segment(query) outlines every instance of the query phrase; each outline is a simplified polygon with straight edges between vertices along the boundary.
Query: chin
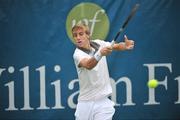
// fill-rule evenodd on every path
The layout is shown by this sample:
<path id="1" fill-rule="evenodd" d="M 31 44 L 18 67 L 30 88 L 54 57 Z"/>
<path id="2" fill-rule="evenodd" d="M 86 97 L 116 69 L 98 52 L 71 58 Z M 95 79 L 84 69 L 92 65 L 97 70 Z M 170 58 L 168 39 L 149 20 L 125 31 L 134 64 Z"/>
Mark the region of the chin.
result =
<path id="1" fill-rule="evenodd" d="M 83 48 L 83 44 L 77 44 L 78 47 Z"/>

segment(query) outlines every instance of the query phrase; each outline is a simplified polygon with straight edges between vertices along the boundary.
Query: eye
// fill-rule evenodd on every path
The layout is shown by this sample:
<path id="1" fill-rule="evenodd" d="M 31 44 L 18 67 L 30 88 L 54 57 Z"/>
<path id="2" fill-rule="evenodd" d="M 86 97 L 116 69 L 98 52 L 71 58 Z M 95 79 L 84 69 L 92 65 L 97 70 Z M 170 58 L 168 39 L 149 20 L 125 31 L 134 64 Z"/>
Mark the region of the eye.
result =
<path id="1" fill-rule="evenodd" d="M 73 37 L 77 37 L 77 33 L 73 33 Z"/>
<path id="2" fill-rule="evenodd" d="M 80 32 L 79 35 L 82 36 L 84 35 L 84 32 Z"/>

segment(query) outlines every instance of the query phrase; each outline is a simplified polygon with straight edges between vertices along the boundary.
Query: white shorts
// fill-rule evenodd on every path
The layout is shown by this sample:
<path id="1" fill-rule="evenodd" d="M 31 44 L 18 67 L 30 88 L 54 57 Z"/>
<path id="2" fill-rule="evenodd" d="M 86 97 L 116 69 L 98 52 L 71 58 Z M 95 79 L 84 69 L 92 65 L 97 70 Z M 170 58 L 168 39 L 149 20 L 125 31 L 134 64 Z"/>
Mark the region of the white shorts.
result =
<path id="1" fill-rule="evenodd" d="M 114 102 L 107 98 L 104 98 L 99 100 L 93 101 L 79 101 L 77 105 L 75 114 L 76 120 L 112 120 L 112 118 L 115 112 L 114 106 Z"/>

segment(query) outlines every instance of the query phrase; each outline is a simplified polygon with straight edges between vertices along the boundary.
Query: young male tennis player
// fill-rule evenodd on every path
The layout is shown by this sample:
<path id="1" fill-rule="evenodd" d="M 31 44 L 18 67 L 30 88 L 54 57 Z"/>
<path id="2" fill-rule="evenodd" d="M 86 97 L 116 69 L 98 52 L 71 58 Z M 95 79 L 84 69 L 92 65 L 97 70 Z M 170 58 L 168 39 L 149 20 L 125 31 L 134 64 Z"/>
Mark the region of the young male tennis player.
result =
<path id="1" fill-rule="evenodd" d="M 73 56 L 75 64 L 77 71 L 79 82 L 80 92 L 79 90 L 78 102 L 75 114 L 76 120 L 112 120 L 112 118 L 115 112 L 114 106 L 114 102 L 113 102 L 107 97 L 111 95 L 112 89 L 109 76 L 108 68 L 106 58 L 106 56 L 112 52 L 112 50 L 128 50 L 133 49 L 134 45 L 134 40 L 129 40 L 125 35 L 125 41 L 117 44 L 117 43 L 112 46 L 110 42 L 106 42 L 102 40 L 90 40 L 90 31 L 88 26 L 82 23 L 75 25 L 72 29 L 72 34 L 75 41 L 75 43 L 77 47 L 74 52 Z"/>

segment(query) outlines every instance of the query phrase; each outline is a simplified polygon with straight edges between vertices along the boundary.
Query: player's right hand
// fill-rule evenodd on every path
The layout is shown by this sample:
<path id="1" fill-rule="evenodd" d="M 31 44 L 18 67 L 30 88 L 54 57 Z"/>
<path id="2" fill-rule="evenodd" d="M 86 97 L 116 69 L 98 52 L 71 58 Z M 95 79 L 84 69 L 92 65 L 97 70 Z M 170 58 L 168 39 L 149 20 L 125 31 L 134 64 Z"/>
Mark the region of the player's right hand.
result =
<path id="1" fill-rule="evenodd" d="M 111 46 L 107 46 L 107 47 L 100 48 L 102 49 L 100 51 L 102 56 L 106 56 L 110 54 L 112 51 L 112 47 Z"/>

